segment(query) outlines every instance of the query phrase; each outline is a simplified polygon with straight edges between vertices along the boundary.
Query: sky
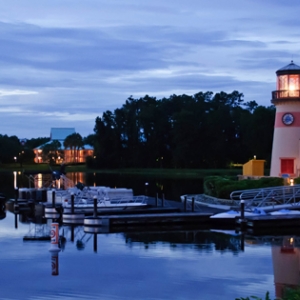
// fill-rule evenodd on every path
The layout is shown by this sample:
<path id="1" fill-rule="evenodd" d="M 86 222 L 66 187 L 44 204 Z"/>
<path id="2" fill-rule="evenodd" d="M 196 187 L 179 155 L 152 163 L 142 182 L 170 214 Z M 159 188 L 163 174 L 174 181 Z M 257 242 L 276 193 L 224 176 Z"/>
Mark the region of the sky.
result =
<path id="1" fill-rule="evenodd" d="M 103 111 L 120 109 L 130 95 L 136 99 L 148 95 L 160 99 L 175 94 L 193 95 L 199 92 L 211 91 L 215 93 L 222 91 L 229 93 L 236 90 L 243 94 L 245 102 L 255 100 L 259 105 L 271 106 L 271 92 L 276 90 L 276 71 L 293 61 L 300 66 L 300 32 L 300 0 L 184 0 L 105 0 L 0 0 L 0 134 L 27 139 L 50 136 L 51 127 L 72 127 L 84 137 L 94 133 L 95 119 L 102 116 Z"/>

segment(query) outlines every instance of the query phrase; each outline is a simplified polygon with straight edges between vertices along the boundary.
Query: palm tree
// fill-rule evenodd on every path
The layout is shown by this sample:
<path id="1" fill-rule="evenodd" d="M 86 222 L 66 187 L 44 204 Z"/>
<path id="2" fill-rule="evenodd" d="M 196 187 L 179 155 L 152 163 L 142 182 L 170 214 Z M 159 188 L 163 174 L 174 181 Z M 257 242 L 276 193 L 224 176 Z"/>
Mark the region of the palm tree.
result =
<path id="1" fill-rule="evenodd" d="M 73 154 L 73 162 L 77 162 L 78 160 L 78 151 L 79 149 L 83 149 L 85 147 L 83 147 L 84 145 L 82 136 L 78 133 L 74 133 L 66 137 L 63 144 L 64 144 L 65 149 L 69 148 Z"/>
<path id="2" fill-rule="evenodd" d="M 58 158 L 58 157 L 62 157 L 61 148 L 61 144 L 59 141 L 55 140 L 50 143 L 46 144 L 42 147 L 44 159 L 42 160 L 48 160 L 50 164 L 51 164 L 55 163 Z"/>

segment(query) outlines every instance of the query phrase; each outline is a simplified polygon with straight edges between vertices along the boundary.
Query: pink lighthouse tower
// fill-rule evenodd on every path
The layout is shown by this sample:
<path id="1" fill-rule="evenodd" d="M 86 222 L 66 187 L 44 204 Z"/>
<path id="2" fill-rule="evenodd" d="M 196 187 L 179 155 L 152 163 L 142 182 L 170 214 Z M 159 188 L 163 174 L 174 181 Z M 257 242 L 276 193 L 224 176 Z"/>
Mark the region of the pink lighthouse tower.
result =
<path id="1" fill-rule="evenodd" d="M 300 67 L 292 62 L 290 64 L 276 71 L 277 79 L 277 90 L 272 92 L 272 98 L 271 102 L 276 106 L 276 114 L 274 128 L 271 167 L 270 176 L 279 177 L 289 177 L 291 178 L 300 176 Z"/>

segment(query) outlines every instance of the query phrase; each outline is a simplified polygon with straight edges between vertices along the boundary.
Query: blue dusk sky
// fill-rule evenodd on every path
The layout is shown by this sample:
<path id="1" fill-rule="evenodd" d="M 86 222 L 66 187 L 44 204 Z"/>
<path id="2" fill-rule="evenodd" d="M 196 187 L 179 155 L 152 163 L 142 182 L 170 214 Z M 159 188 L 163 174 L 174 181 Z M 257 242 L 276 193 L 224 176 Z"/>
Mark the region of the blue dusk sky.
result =
<path id="1" fill-rule="evenodd" d="M 147 95 L 160 99 L 175 94 L 192 95 L 200 91 L 225 92 L 229 93 L 236 90 L 244 94 L 244 102 L 255 100 L 259 105 L 270 106 L 271 92 L 276 89 L 276 70 L 289 64 L 291 60 L 300 65 L 300 0 L 209 0 L 164 1 L 160 0 L 17 0 L 0 0 L 0 133 L 26 138 L 49 137 L 51 127 L 72 127 L 84 137 L 94 132 L 95 119 L 107 110 L 113 111 L 123 105 L 128 97 L 138 98 Z"/>

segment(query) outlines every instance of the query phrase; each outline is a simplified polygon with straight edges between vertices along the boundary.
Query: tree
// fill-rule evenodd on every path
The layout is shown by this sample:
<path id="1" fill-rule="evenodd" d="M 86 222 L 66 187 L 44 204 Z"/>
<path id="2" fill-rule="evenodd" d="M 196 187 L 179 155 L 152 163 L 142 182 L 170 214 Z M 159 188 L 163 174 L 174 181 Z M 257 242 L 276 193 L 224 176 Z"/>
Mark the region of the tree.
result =
<path id="1" fill-rule="evenodd" d="M 84 148 L 84 145 L 82 137 L 79 133 L 74 133 L 70 135 L 66 137 L 66 138 L 64 141 L 64 147 L 65 149 L 69 148 L 71 151 L 71 155 L 73 159 L 73 162 L 77 162 L 78 160 L 78 150 Z"/>
<path id="2" fill-rule="evenodd" d="M 42 148 L 43 152 L 42 153 L 43 157 L 43 161 L 45 161 L 52 165 L 52 164 L 56 164 L 55 163 L 59 157 L 63 158 L 63 153 L 61 149 L 61 144 L 59 141 L 55 140 L 54 139 L 51 143 L 45 144 Z"/>

